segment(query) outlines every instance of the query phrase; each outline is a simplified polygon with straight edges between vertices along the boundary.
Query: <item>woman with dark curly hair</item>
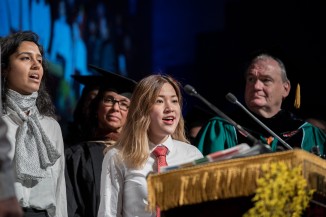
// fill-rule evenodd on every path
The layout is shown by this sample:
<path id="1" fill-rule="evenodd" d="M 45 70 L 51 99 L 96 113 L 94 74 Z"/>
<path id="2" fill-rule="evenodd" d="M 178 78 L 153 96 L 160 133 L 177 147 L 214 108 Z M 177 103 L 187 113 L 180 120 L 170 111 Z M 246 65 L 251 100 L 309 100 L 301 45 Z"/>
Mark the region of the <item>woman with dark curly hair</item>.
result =
<path id="1" fill-rule="evenodd" d="M 42 46 L 38 42 L 38 35 L 30 31 L 24 31 L 15 33 L 1 39 L 1 71 L 2 91 L 1 91 L 3 115 L 2 117 L 8 126 L 7 136 L 12 147 L 10 155 L 14 165 L 16 178 L 15 184 L 16 194 L 19 202 L 23 209 L 25 217 L 36 216 L 58 217 L 67 216 L 67 208 L 64 170 L 65 166 L 63 141 L 61 129 L 56 119 L 54 106 L 46 89 L 45 82 L 47 71 L 46 63 Z"/>

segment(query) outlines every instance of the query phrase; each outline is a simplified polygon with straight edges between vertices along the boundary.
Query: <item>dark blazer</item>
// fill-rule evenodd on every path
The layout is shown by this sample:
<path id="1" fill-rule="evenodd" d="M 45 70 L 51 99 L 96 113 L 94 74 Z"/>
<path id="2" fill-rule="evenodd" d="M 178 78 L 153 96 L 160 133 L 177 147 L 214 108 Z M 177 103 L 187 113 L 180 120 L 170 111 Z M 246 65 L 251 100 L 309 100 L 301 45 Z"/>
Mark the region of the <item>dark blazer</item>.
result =
<path id="1" fill-rule="evenodd" d="M 69 217 L 96 217 L 100 201 L 100 190 L 101 170 L 104 154 L 105 144 L 101 142 L 89 141 L 91 142 L 84 142 L 70 147 L 65 150 L 66 164 L 66 180 L 67 192 L 68 214 Z"/>

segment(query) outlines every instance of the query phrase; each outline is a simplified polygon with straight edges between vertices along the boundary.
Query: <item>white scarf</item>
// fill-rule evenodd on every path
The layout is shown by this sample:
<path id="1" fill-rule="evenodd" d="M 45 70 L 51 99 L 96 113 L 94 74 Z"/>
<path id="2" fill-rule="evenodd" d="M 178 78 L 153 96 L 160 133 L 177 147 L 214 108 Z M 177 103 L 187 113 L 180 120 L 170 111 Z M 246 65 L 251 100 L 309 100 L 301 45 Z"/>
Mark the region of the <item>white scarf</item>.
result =
<path id="1" fill-rule="evenodd" d="M 39 112 L 36 106 L 36 100 L 38 96 L 38 92 L 35 92 L 30 95 L 22 95 L 14 91 L 9 89 L 6 95 L 7 97 L 7 104 L 9 108 L 15 111 L 23 122 L 23 124 L 18 127 L 16 137 L 16 144 L 14 160 L 18 179 L 23 180 L 33 180 L 40 181 L 41 179 L 46 177 L 46 171 L 47 167 L 54 165 L 56 161 L 60 156 L 59 152 L 54 147 L 44 131 L 38 119 Z M 25 115 L 28 110 L 30 115 Z"/>

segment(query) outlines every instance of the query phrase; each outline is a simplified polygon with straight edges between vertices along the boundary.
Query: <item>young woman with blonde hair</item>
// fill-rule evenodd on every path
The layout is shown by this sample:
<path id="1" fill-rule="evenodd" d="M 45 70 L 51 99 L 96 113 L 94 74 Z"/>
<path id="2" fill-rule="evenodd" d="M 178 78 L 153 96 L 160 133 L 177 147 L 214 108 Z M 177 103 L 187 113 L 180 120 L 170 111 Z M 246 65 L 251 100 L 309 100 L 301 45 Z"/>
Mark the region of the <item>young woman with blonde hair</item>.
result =
<path id="1" fill-rule="evenodd" d="M 101 197 L 98 217 L 103 217 L 120 216 L 127 217 L 131 216 L 154 217 L 158 213 L 146 211 L 147 201 L 147 187 L 146 176 L 151 172 L 158 172 L 158 163 L 154 154 L 158 147 L 166 150 L 166 164 L 171 165 L 185 163 L 202 157 L 201 152 L 194 146 L 189 143 L 185 135 L 184 122 L 182 115 L 182 98 L 179 82 L 169 76 L 157 75 L 149 75 L 141 80 L 136 86 L 132 96 L 125 126 L 122 131 L 120 138 L 114 146 L 108 150 L 104 158 L 102 166 L 101 183 Z"/>

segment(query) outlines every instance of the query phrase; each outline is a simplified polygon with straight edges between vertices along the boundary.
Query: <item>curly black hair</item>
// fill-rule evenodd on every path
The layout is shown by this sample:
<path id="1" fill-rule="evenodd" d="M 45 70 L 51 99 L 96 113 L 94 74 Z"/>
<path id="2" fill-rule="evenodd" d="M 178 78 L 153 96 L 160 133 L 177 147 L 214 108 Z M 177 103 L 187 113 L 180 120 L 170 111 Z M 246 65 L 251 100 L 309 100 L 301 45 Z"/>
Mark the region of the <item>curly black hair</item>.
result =
<path id="1" fill-rule="evenodd" d="M 52 101 L 51 97 L 46 88 L 46 77 L 48 73 L 48 64 L 44 57 L 44 51 L 43 47 L 39 42 L 39 36 L 35 33 L 31 31 L 21 31 L 14 33 L 0 39 L 1 51 L 1 75 L 2 89 L 1 93 L 3 113 L 6 113 L 6 94 L 8 90 L 6 79 L 7 75 L 6 73 L 2 73 L 9 67 L 10 56 L 15 53 L 18 49 L 22 42 L 29 41 L 35 43 L 38 47 L 43 58 L 42 66 L 44 72 L 41 83 L 38 93 L 38 97 L 36 101 L 36 105 L 41 115 L 48 116 L 52 117 L 56 119 L 55 111 L 55 107 Z"/>

